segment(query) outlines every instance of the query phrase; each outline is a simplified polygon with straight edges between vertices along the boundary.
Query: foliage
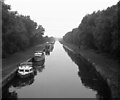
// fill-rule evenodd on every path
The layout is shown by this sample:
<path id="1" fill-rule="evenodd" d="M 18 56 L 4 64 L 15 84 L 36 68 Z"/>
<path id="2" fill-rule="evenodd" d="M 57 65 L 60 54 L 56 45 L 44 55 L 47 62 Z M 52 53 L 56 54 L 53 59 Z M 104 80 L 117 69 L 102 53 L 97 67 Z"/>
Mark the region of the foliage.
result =
<path id="1" fill-rule="evenodd" d="M 80 24 L 76 29 L 79 31 L 75 32 L 74 31 L 66 33 L 64 37 L 63 38 L 66 42 L 73 43 L 79 46 L 79 47 L 83 46 L 89 48 L 91 48 L 97 50 L 101 52 L 105 52 L 111 54 L 109 55 L 114 55 L 120 57 L 120 27 L 119 23 L 120 24 L 119 20 L 120 16 L 120 1 L 115 5 L 114 5 L 111 7 L 109 7 L 105 10 L 94 12 L 92 14 L 88 14 L 84 17 L 83 18 Z"/>
<path id="2" fill-rule="evenodd" d="M 45 29 L 41 26 L 43 25 L 37 25 L 37 23 L 33 21 L 30 17 L 31 16 L 26 16 L 20 15 L 15 11 L 11 11 L 11 9 L 10 5 L 6 5 L 3 1 L 2 4 L 2 57 L 4 58 L 18 51 L 24 50 L 29 47 L 35 45 L 36 43 L 40 43 L 44 41 L 43 37 Z"/>

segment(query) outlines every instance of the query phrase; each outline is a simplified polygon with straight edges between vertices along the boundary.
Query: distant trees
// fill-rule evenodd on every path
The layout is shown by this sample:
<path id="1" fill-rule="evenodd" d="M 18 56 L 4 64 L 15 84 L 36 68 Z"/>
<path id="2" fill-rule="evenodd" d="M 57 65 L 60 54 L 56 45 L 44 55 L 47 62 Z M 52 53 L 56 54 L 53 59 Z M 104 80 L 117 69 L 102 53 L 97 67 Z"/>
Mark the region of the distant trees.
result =
<path id="1" fill-rule="evenodd" d="M 37 25 L 37 23 L 33 21 L 30 17 L 31 16 L 26 16 L 20 15 L 15 11 L 11 11 L 11 9 L 10 5 L 6 5 L 3 1 L 2 3 L 2 57 L 4 58 L 18 51 L 23 50 L 31 46 L 36 44 L 37 43 L 41 43 L 45 40 L 44 39 L 43 37 L 45 29 L 41 26 L 43 25 Z"/>
<path id="2" fill-rule="evenodd" d="M 83 46 L 89 48 L 91 48 L 97 50 L 101 52 L 105 52 L 111 54 L 111 55 L 115 55 L 120 57 L 120 27 L 119 23 L 120 24 L 119 20 L 120 16 L 120 1 L 115 5 L 114 5 L 111 7 L 109 7 L 105 10 L 94 12 L 92 14 L 88 14 L 84 17 L 83 18 L 80 24 L 76 30 L 79 30 L 76 32 L 73 30 L 72 32 L 68 32 L 63 38 L 66 42 L 72 43 L 78 45 L 79 47 Z"/>

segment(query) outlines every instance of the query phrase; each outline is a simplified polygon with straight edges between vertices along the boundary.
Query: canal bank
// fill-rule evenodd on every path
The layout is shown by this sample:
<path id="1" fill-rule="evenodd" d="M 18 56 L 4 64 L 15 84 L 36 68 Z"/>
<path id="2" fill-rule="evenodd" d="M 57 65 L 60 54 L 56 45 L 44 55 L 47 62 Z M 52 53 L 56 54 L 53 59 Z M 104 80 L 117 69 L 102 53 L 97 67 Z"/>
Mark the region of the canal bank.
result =
<path id="1" fill-rule="evenodd" d="M 17 69 L 17 65 L 22 62 L 25 61 L 30 58 L 34 56 L 34 51 L 41 50 L 43 50 L 44 46 L 44 44 L 42 44 L 32 47 L 25 51 L 17 53 L 10 57 L 2 60 L 2 79 L 0 79 L 0 83 L 2 84 L 0 88 L 6 85 L 8 81 L 10 81 L 14 76 Z"/>
<path id="2" fill-rule="evenodd" d="M 97 100 L 100 98 L 104 98 L 106 100 L 111 100 L 111 91 L 105 78 L 97 72 L 95 67 L 91 66 L 93 65 L 86 62 L 89 62 L 83 57 L 79 54 L 75 52 L 76 51 L 66 45 L 62 46 L 59 42 L 56 42 L 53 50 L 50 54 L 45 56 L 44 70 L 42 71 L 37 71 L 39 69 L 36 69 L 37 73 L 36 73 L 34 77 L 27 80 L 18 80 L 17 77 L 12 79 L 11 82 L 8 83 L 4 89 L 3 87 L 3 97 L 6 98 L 6 97 L 9 98 L 13 97 L 16 98 L 97 98 Z M 64 47 L 68 49 L 69 49 L 68 53 L 64 48 Z M 38 68 L 40 68 L 39 65 Z"/>
<path id="3" fill-rule="evenodd" d="M 24 81 L 23 79 L 22 79 L 18 81 L 17 77 L 11 80 L 12 81 L 8 83 L 4 89 L 3 87 L 3 97 L 6 98 L 6 97 L 9 98 L 13 97 L 16 98 L 96 98 L 97 91 L 93 90 L 92 88 L 88 88 L 82 83 L 81 78 L 78 74 L 79 70 L 77 66 L 71 59 L 67 54 L 62 45 L 58 42 L 56 42 L 53 50 L 50 54 L 45 56 L 44 70 L 42 71 L 37 71 L 37 69 L 36 70 L 37 72 L 34 77 Z M 87 69 L 83 69 L 82 73 L 86 73 Z M 102 83 L 104 81 L 100 81 L 100 78 L 98 77 L 97 81 Z M 81 62 L 81 67 L 82 65 L 82 60 Z M 39 65 L 37 68 L 40 68 Z M 88 83 L 90 82 L 88 79 Z M 95 73 L 94 75 L 96 75 Z M 90 76 L 89 78 L 91 78 Z M 95 85 L 94 87 L 96 87 Z M 84 65 L 83 66 L 84 68 Z M 89 74 L 88 75 L 89 77 Z"/>
<path id="4" fill-rule="evenodd" d="M 86 58 L 86 61 L 90 63 L 95 67 L 96 71 L 100 73 L 102 77 L 103 76 L 106 79 L 109 86 L 111 90 L 112 96 L 114 98 L 120 98 L 119 93 L 120 95 L 120 87 L 119 83 L 120 85 L 119 81 L 120 75 L 119 71 L 120 73 L 120 68 L 118 63 L 112 59 L 110 59 L 104 56 L 105 55 L 98 54 L 91 50 L 80 49 L 76 46 L 71 44 L 66 43 L 62 41 L 61 43 L 64 45 L 62 46 L 64 46 L 75 53 L 80 54 L 85 60 Z"/>

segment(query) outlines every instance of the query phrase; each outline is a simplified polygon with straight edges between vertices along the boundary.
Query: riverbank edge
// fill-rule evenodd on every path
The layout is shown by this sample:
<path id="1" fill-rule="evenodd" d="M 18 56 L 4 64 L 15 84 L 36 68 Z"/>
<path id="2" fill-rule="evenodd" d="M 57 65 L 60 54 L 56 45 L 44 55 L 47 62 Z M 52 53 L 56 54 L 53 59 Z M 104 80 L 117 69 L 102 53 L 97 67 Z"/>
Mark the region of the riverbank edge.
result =
<path id="1" fill-rule="evenodd" d="M 94 52 L 89 50 L 83 49 L 82 50 L 76 46 L 72 44 L 66 43 L 66 42 L 62 40 L 63 41 L 58 41 L 62 44 L 64 45 L 62 46 L 65 46 L 75 52 L 81 55 L 86 61 L 90 63 L 95 67 L 96 71 L 100 73 L 102 77 L 103 76 L 107 81 L 107 82 L 111 89 L 113 99 L 114 98 L 120 98 L 119 93 L 120 95 L 120 86 L 119 79 L 118 79 L 120 75 L 120 70 L 119 66 L 120 66 L 117 62 L 113 61 L 111 62 L 111 60 L 107 58 L 103 58 L 105 57 L 100 55 L 101 54 L 97 54 Z M 97 61 L 96 57 L 97 58 L 100 58 L 101 61 Z M 105 61 L 107 60 L 109 63 L 110 61 L 110 64 L 107 64 Z M 92 55 L 88 54 L 91 53 L 92 53 Z M 94 55 L 96 56 L 91 56 Z M 115 64 L 112 64 L 113 63 Z"/>
<path id="2" fill-rule="evenodd" d="M 6 74 L 6 75 L 2 76 L 2 79 L 0 80 L 0 84 L 1 84 L 0 88 L 4 87 L 15 76 L 15 73 L 17 69 L 17 67 L 16 68 L 17 64 L 22 63 L 23 61 L 27 60 L 34 55 L 33 54 L 35 50 L 43 50 L 45 43 L 35 46 L 29 49 L 32 49 L 31 51 L 30 50 L 26 50 L 26 52 L 23 52 L 20 54 L 25 55 L 21 58 L 23 60 L 14 63 L 14 60 L 13 63 L 10 64 L 10 65 L 6 65 L 4 66 L 4 69 L 2 68 L 2 75 L 4 71 L 6 71 L 6 70 L 8 71 Z M 29 54 L 26 54 L 26 52 L 29 52 L 30 51 L 31 52 L 31 54 L 29 53 Z M 11 68 L 11 70 L 9 70 Z M 18 56 L 20 56 L 18 55 Z M 25 56 L 27 56 L 25 57 Z M 9 71 L 8 70 L 9 70 Z"/>

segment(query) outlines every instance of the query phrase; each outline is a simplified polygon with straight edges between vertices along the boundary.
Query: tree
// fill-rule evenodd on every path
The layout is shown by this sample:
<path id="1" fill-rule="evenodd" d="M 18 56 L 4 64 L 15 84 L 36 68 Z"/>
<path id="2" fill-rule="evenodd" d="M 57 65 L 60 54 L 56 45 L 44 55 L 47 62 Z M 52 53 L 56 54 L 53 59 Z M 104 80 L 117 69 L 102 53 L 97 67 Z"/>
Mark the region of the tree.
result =
<path id="1" fill-rule="evenodd" d="M 42 34 L 43 36 L 43 34 L 45 30 L 42 26 L 43 25 L 37 25 L 37 23 L 33 21 L 30 17 L 30 16 L 19 15 L 17 12 L 18 11 L 11 11 L 11 9 L 10 5 L 6 5 L 3 1 L 2 5 L 2 9 L 3 7 L 2 12 L 2 57 L 4 58 L 14 53 L 25 49 L 38 43 L 42 43 L 43 39 L 44 41 Z"/>
<path id="2" fill-rule="evenodd" d="M 92 14 L 88 14 L 85 16 L 83 18 L 78 28 L 79 31 L 77 33 L 74 28 L 71 32 L 66 33 L 64 37 L 63 36 L 64 41 L 75 44 L 76 45 L 80 47 L 80 46 L 84 46 L 85 47 L 90 48 L 104 52 L 110 54 L 115 55 L 119 57 L 120 57 L 120 54 L 117 52 L 120 52 L 120 21 L 119 23 L 120 15 L 120 1 L 115 5 L 114 5 L 111 7 L 109 7 L 105 10 L 94 12 Z"/>

